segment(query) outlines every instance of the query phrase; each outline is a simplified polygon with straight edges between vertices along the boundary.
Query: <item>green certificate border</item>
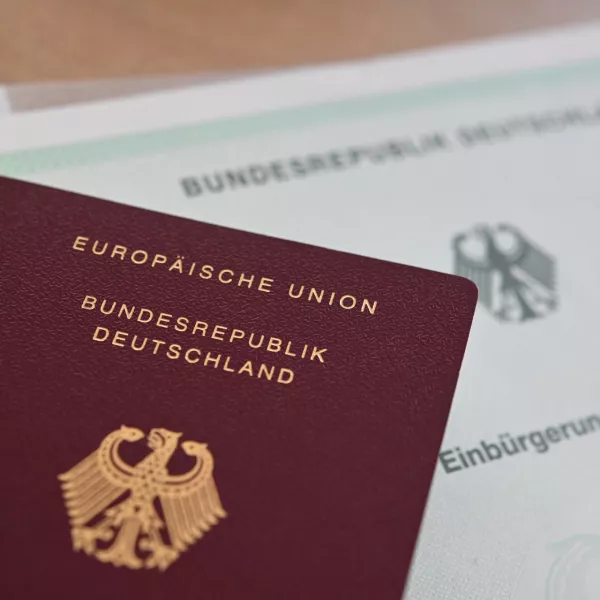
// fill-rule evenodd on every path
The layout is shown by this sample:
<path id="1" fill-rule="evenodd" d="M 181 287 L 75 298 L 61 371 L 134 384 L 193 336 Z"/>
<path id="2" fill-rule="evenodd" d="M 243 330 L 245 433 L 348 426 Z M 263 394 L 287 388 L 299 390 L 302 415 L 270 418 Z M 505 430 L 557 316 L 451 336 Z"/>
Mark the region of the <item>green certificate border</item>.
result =
<path id="1" fill-rule="evenodd" d="M 600 60 L 596 59 L 564 66 L 524 71 L 497 76 L 424 87 L 407 91 L 353 98 L 341 101 L 318 104 L 227 119 L 88 141 L 0 154 L 0 174 L 15 177 L 47 171 L 114 161 L 125 158 L 158 155 L 171 151 L 221 141 L 249 137 L 260 134 L 331 123 L 340 121 L 476 99 L 535 88 L 559 86 L 572 81 L 600 80 Z"/>

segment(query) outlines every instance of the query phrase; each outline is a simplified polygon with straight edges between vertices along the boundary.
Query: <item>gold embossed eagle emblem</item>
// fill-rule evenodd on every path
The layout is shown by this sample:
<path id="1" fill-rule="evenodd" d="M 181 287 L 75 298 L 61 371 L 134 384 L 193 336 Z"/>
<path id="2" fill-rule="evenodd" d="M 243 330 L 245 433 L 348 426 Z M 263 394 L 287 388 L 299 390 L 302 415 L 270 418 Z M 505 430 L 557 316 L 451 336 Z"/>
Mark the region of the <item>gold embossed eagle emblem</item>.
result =
<path id="1" fill-rule="evenodd" d="M 123 426 L 105 437 L 99 448 L 67 472 L 59 475 L 65 503 L 70 519 L 73 549 L 93 556 L 100 561 L 133 569 L 154 568 L 164 571 L 189 546 L 194 543 L 226 516 L 213 477 L 214 459 L 206 444 L 186 440 L 180 445 L 183 452 L 195 459 L 195 464 L 186 474 L 170 475 L 167 465 L 178 446 L 181 434 L 160 428 L 152 429 L 147 437 L 147 445 L 153 451 L 135 465 L 128 464 L 121 457 L 119 449 L 122 444 L 140 441 L 146 437 L 140 429 Z"/>

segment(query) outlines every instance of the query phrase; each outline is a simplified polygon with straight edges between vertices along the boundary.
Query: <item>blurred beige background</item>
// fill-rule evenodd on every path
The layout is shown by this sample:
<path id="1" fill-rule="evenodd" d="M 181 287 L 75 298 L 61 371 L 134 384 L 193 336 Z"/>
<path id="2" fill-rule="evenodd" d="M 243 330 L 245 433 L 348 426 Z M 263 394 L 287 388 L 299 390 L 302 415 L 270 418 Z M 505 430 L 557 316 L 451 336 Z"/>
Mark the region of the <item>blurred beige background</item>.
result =
<path id="1" fill-rule="evenodd" d="M 168 0 L 0 0 L 0 81 L 9 82 L 103 78 L 134 75 L 187 73 L 284 66 L 369 56 L 600 18 L 600 0 L 362 0 Z"/>

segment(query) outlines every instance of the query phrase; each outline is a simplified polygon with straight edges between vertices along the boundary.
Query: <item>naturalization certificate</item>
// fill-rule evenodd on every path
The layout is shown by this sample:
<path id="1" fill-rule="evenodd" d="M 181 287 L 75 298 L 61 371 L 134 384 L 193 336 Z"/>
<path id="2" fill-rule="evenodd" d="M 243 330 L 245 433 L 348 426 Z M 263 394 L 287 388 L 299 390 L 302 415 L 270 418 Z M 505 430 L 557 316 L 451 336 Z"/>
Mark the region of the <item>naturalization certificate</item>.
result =
<path id="1" fill-rule="evenodd" d="M 0 124 L 0 174 L 221 225 L 461 275 L 478 283 L 479 303 L 415 558 L 407 597 L 411 600 L 589 600 L 600 598 L 600 334 L 600 242 L 597 237 L 600 217 L 600 27 L 592 27 L 392 60 L 224 84 L 196 90 L 5 119 Z"/>

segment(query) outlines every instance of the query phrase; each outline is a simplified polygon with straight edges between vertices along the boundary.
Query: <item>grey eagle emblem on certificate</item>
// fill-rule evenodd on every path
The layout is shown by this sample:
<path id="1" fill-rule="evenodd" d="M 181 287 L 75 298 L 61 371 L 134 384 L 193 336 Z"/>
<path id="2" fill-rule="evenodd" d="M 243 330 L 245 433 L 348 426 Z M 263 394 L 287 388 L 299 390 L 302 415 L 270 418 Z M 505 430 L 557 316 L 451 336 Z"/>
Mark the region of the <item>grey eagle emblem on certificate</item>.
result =
<path id="1" fill-rule="evenodd" d="M 515 227 L 508 224 L 500 224 L 495 227 L 480 225 L 467 232 L 459 234 L 453 239 L 454 261 L 454 272 L 475 282 L 479 290 L 479 302 L 501 322 L 520 322 L 541 318 L 556 310 L 558 303 L 556 288 L 555 259 L 547 252 L 532 242 Z"/>

